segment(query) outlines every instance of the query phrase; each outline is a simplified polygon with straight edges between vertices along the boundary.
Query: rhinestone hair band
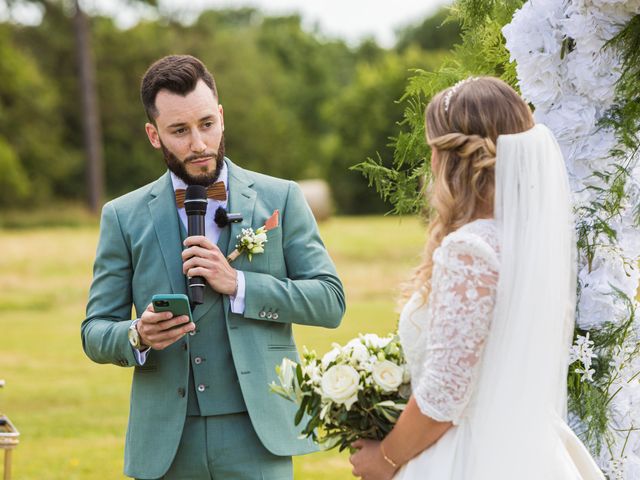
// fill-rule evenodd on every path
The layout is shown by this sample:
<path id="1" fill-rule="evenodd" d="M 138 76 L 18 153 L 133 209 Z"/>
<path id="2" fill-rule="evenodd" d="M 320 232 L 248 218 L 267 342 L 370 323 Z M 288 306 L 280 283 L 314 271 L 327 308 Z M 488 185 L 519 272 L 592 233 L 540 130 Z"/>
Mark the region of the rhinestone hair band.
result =
<path id="1" fill-rule="evenodd" d="M 460 87 L 467 83 L 474 81 L 479 80 L 479 77 L 469 77 L 458 82 L 453 86 L 449 90 L 446 94 L 444 100 L 444 110 L 447 114 L 449 107 L 450 103 L 453 96 Z"/>

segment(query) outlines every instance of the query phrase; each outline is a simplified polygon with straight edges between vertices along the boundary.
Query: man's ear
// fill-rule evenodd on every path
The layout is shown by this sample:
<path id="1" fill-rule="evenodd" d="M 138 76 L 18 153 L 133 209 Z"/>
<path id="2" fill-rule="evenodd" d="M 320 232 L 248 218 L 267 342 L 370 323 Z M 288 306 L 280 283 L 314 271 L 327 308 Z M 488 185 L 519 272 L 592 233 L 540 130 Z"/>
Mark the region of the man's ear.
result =
<path id="1" fill-rule="evenodd" d="M 222 132 L 224 132 L 224 117 L 223 108 L 221 104 L 218 104 L 218 108 L 220 117 L 221 126 L 222 128 Z"/>
<path id="2" fill-rule="evenodd" d="M 156 126 L 151 123 L 147 122 L 145 125 L 145 130 L 147 134 L 149 140 L 152 146 L 157 149 L 161 149 L 161 143 L 158 131 Z"/>

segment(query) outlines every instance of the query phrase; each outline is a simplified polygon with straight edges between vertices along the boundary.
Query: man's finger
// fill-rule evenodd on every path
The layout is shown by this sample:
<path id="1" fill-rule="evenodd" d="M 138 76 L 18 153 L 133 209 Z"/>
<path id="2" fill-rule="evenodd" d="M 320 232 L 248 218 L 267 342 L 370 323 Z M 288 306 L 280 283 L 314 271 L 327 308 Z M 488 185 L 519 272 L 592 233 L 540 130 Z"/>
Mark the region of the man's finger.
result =
<path id="1" fill-rule="evenodd" d="M 217 246 L 212 243 L 207 237 L 203 236 L 188 236 L 182 244 L 186 247 L 199 246 L 208 249 L 217 248 Z"/>
<path id="2" fill-rule="evenodd" d="M 183 263 L 183 273 L 187 274 L 187 271 L 193 268 L 201 267 L 207 269 L 213 269 L 216 264 L 213 259 L 198 257 L 193 257 Z"/>
<path id="3" fill-rule="evenodd" d="M 160 332 L 165 332 L 173 329 L 178 326 L 189 323 L 190 321 L 188 315 L 183 315 L 179 316 L 170 318 L 172 319 L 162 321 L 158 323 L 158 327 L 160 328 Z"/>
<path id="4" fill-rule="evenodd" d="M 150 346 L 155 349 L 163 349 L 174 343 L 181 338 L 187 333 L 195 328 L 195 325 L 191 322 L 186 326 L 173 328 L 153 333 L 154 334 L 149 335 Z"/>
<path id="5" fill-rule="evenodd" d="M 182 258 L 184 262 L 192 258 L 210 258 L 214 256 L 217 252 L 213 249 L 207 249 L 200 246 L 193 246 L 182 251 Z"/>
<path id="6" fill-rule="evenodd" d="M 173 314 L 170 312 L 150 312 L 150 314 L 143 314 L 141 318 L 142 323 L 153 324 L 168 320 L 172 318 Z"/>

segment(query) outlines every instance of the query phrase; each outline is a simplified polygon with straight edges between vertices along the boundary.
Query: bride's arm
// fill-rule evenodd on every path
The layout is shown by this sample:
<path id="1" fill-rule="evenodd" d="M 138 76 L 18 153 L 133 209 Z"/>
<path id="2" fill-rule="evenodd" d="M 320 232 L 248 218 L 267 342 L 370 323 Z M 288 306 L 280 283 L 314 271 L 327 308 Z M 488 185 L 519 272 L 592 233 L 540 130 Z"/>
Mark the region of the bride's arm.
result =
<path id="1" fill-rule="evenodd" d="M 412 396 L 394 428 L 381 443 L 380 452 L 388 458 L 387 463 L 392 462 L 399 466 L 405 463 L 435 443 L 453 425 L 451 421 L 438 421 L 422 413 L 414 397 Z"/>
<path id="2" fill-rule="evenodd" d="M 471 394 L 478 364 L 488 332 L 494 306 L 497 281 L 497 260 L 492 249 L 476 236 L 461 238 L 452 235 L 452 239 L 434 253 L 434 268 L 432 276 L 432 292 L 429 300 L 432 317 L 428 339 L 424 347 L 424 363 L 416 378 L 412 378 L 413 394 L 408 404 L 391 432 L 383 442 L 362 441 L 354 442 L 353 446 L 361 450 L 352 456 L 355 474 L 367 479 L 389 479 L 397 468 L 433 444 L 450 428 L 460 420 Z"/>
<path id="3" fill-rule="evenodd" d="M 393 429 L 385 439 L 381 442 L 370 440 L 358 440 L 351 445 L 359 451 L 351 456 L 351 462 L 354 466 L 353 475 L 362 476 L 364 480 L 390 479 L 402 465 L 435 443 L 452 425 L 450 421 L 442 422 L 433 419 L 421 412 L 413 396 L 412 396 Z"/>

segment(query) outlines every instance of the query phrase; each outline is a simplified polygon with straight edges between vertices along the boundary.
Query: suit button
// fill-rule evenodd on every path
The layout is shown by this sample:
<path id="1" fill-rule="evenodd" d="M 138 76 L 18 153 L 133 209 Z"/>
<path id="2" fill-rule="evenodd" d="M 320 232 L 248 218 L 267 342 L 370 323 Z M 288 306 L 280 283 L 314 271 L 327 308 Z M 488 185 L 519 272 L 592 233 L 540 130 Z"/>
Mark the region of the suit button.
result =
<path id="1" fill-rule="evenodd" d="M 194 358 L 194 362 L 196 365 L 200 365 L 202 362 L 202 358 L 200 357 L 196 357 Z"/>
<path id="2" fill-rule="evenodd" d="M 271 319 L 273 315 L 271 312 L 269 312 L 266 314 L 266 318 L 268 319 Z"/>
<path id="3" fill-rule="evenodd" d="M 182 398 L 184 398 L 186 393 L 185 389 L 181 387 L 182 388 L 178 388 L 178 395 Z"/>
<path id="4" fill-rule="evenodd" d="M 260 311 L 259 313 L 259 317 L 261 318 L 265 318 L 266 316 L 266 312 L 264 311 Z"/>
<path id="5" fill-rule="evenodd" d="M 197 388 L 199 392 L 204 392 L 206 388 L 207 387 L 203 384 L 199 384 Z"/>
<path id="6" fill-rule="evenodd" d="M 278 313 L 276 311 L 272 316 L 273 320 L 277 320 L 279 317 Z"/>
<path id="7" fill-rule="evenodd" d="M 189 332 L 190 337 L 191 336 L 194 336 L 196 334 L 196 330 L 193 330 Z"/>

